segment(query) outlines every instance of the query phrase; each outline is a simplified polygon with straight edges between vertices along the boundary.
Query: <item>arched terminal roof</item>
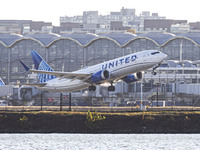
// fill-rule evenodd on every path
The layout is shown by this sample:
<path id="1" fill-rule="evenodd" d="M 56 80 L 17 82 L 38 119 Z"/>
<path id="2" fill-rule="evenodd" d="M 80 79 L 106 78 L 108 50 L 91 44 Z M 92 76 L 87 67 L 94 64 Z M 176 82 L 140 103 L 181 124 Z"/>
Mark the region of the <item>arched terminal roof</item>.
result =
<path id="1" fill-rule="evenodd" d="M 0 42 L 6 47 L 8 47 L 17 41 L 23 38 L 23 36 L 18 34 L 0 34 Z"/>
<path id="2" fill-rule="evenodd" d="M 86 33 L 74 33 L 72 34 L 62 34 L 61 37 L 64 38 L 69 38 L 76 41 L 77 42 L 81 45 L 84 46 L 88 44 L 92 41 L 98 38 L 98 35 L 94 34 Z"/>
<path id="3" fill-rule="evenodd" d="M 177 36 L 187 38 L 193 41 L 198 45 L 200 45 L 200 32 L 186 32 L 188 33 L 178 34 L 177 35 Z"/>
<path id="4" fill-rule="evenodd" d="M 100 36 L 98 37 L 105 38 L 103 37 L 108 38 L 115 41 L 116 42 L 121 46 L 125 45 L 130 41 L 136 38 L 138 36 L 136 34 L 124 33 L 113 33 L 115 32 L 111 33 L 98 35 Z"/>
<path id="5" fill-rule="evenodd" d="M 193 61 L 185 60 L 180 61 L 176 60 L 165 60 L 161 65 L 160 67 L 181 67 L 179 66 L 184 67 L 194 67 L 195 64 L 195 68 L 196 67 L 200 65 L 200 60 Z"/>
<path id="6" fill-rule="evenodd" d="M 28 34 L 24 35 L 24 38 L 27 38 L 25 39 L 29 38 L 37 41 L 43 45 L 44 46 L 48 46 L 49 45 L 56 40 L 60 38 L 60 35 L 56 34 L 44 34 L 36 33 L 34 34 Z"/>
<path id="7" fill-rule="evenodd" d="M 141 39 L 142 38 L 150 40 L 159 46 L 163 46 L 168 42 L 177 38 L 177 39 L 184 38 L 191 41 L 198 46 L 200 46 L 200 32 L 191 32 L 180 34 L 175 35 L 175 34 L 159 32 L 150 32 L 145 34 L 141 34 L 121 33 L 111 33 L 96 35 L 97 34 L 83 33 L 62 34 L 61 35 L 55 34 L 50 34 L 38 33 L 21 35 L 15 34 L 0 34 L 0 42 L 6 47 L 10 47 L 15 43 L 21 40 L 26 39 L 30 39 L 35 41 L 41 44 L 42 46 L 47 47 L 59 40 L 66 39 L 68 39 L 74 41 L 80 45 L 81 46 L 87 46 L 92 42 L 99 39 L 106 39 L 111 40 L 117 44 L 117 45 L 122 47 L 127 45 L 128 43 L 137 39 Z"/>
<path id="8" fill-rule="evenodd" d="M 181 61 L 178 63 L 183 65 L 181 66 L 187 67 L 191 67 L 193 63 L 191 63 L 193 62 L 188 60 L 184 60 L 182 61 Z"/>
<path id="9" fill-rule="evenodd" d="M 176 67 L 177 63 L 177 61 L 171 60 L 166 60 L 162 63 L 167 64 L 168 64 L 168 67 Z M 162 66 L 161 65 L 161 67 L 162 67 Z"/>
<path id="10" fill-rule="evenodd" d="M 157 43 L 157 45 L 161 46 L 162 45 L 166 43 L 168 41 L 175 37 L 176 35 L 170 33 L 162 32 L 164 33 L 158 32 L 150 32 L 146 34 L 141 34 L 137 37 L 143 38 L 147 38 L 151 40 L 152 40 Z"/>

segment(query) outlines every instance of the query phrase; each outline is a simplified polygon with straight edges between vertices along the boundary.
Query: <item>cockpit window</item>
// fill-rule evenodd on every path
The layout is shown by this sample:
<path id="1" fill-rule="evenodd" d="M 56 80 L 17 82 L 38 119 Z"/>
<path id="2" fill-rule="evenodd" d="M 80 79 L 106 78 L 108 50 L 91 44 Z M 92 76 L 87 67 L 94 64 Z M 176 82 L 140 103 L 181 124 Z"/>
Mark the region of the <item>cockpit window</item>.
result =
<path id="1" fill-rule="evenodd" d="M 161 52 L 152 52 L 151 55 L 154 55 L 159 53 Z"/>

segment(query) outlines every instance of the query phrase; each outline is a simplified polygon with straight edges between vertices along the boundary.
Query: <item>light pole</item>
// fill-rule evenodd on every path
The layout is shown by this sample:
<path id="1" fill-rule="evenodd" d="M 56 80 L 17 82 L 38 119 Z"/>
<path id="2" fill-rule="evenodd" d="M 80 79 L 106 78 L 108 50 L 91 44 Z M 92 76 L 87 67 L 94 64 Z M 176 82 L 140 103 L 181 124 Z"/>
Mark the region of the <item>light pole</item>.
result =
<path id="1" fill-rule="evenodd" d="M 157 87 L 157 93 L 156 97 L 157 103 L 157 107 L 159 107 L 158 102 L 158 83 L 156 89 Z"/>
<path id="2" fill-rule="evenodd" d="M 60 92 L 60 111 L 62 111 L 62 100 L 63 94 L 64 93 Z"/>
<path id="3" fill-rule="evenodd" d="M 141 80 L 141 98 L 140 109 L 142 112 L 143 108 L 143 80 Z"/>
<path id="4" fill-rule="evenodd" d="M 175 101 L 176 97 L 176 74 L 175 72 L 174 79 L 174 85 L 173 90 L 174 88 L 173 92 L 172 101 L 172 106 L 175 106 L 175 103 L 176 99 Z"/>
<path id="5" fill-rule="evenodd" d="M 69 94 L 69 111 L 71 111 L 71 91 Z"/>
<path id="6" fill-rule="evenodd" d="M 42 112 L 43 102 L 43 92 L 41 90 L 41 110 Z"/>

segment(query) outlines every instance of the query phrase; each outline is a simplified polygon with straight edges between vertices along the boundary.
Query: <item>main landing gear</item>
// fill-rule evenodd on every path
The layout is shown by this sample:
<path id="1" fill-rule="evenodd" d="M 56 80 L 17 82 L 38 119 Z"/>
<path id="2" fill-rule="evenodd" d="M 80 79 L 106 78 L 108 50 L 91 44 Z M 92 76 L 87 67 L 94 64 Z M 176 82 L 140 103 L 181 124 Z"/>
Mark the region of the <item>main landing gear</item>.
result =
<path id="1" fill-rule="evenodd" d="M 115 91 L 115 87 L 113 86 L 109 86 L 108 89 L 108 91 Z"/>
<path id="2" fill-rule="evenodd" d="M 96 86 L 92 86 L 94 85 L 90 86 L 89 87 L 89 91 L 95 91 L 96 90 Z"/>
<path id="3" fill-rule="evenodd" d="M 109 85 L 108 87 L 108 91 L 115 91 L 115 85 L 114 87 L 112 82 L 110 87 Z"/>
<path id="4" fill-rule="evenodd" d="M 115 85 L 114 87 L 112 82 L 110 87 L 109 85 L 108 87 L 108 91 L 115 91 Z M 92 85 L 90 86 L 89 87 L 89 91 L 95 91 L 96 90 L 96 86 Z"/>

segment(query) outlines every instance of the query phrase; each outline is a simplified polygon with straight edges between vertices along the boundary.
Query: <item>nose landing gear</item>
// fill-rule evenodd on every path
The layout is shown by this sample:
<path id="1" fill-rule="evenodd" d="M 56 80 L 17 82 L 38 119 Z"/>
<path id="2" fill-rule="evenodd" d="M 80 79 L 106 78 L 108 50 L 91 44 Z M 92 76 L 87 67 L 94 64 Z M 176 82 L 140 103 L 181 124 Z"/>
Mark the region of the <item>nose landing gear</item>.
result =
<path id="1" fill-rule="evenodd" d="M 153 66 L 152 74 L 154 75 L 158 74 L 154 71 L 162 64 L 160 64 L 156 65 L 154 68 Z"/>
<path id="2" fill-rule="evenodd" d="M 157 73 L 157 71 L 156 73 L 154 69 L 152 72 L 153 75 L 156 75 Z"/>

